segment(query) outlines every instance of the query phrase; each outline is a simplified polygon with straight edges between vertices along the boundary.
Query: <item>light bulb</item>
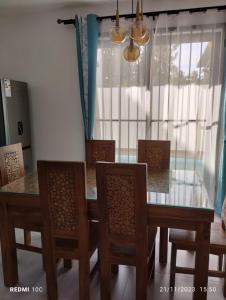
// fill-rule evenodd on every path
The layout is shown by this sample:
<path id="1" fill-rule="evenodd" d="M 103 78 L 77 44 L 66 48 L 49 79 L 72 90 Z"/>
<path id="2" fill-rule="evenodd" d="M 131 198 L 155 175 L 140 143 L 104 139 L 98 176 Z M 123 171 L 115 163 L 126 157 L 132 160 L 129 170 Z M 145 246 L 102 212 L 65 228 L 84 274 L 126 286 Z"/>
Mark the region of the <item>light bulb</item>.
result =
<path id="1" fill-rule="evenodd" d="M 131 26 L 130 33 L 130 37 L 135 40 L 143 39 L 147 31 L 143 21 L 143 12 L 140 11 L 140 4 L 139 0 L 137 0 L 136 15 L 136 17 L 134 21 Z"/>
<path id="2" fill-rule="evenodd" d="M 134 41 L 135 43 L 140 46 L 144 46 L 148 44 L 150 42 L 151 36 L 149 30 L 148 32 L 147 30 L 144 36 L 144 37 L 136 39 L 135 37 Z"/>
<path id="3" fill-rule="evenodd" d="M 132 23 L 130 33 L 130 37 L 135 40 L 137 40 L 141 39 L 145 37 L 147 31 L 146 27 L 143 22 L 139 20 L 136 20 Z"/>
<path id="4" fill-rule="evenodd" d="M 113 27 L 111 31 L 111 40 L 113 43 L 120 44 L 124 42 L 126 38 L 126 32 L 123 27 L 119 26 L 118 27 L 117 25 Z"/>
<path id="5" fill-rule="evenodd" d="M 122 26 L 120 26 L 119 11 L 117 7 L 116 12 L 116 17 L 115 26 L 112 28 L 111 33 L 111 41 L 114 43 L 119 44 L 123 43 L 126 37 L 126 32 Z"/>
<path id="6" fill-rule="evenodd" d="M 137 48 L 136 44 L 135 46 L 132 39 L 130 39 L 130 44 L 124 49 L 123 54 L 125 60 L 129 62 L 134 62 L 138 59 L 140 55 L 140 50 L 138 46 Z"/>

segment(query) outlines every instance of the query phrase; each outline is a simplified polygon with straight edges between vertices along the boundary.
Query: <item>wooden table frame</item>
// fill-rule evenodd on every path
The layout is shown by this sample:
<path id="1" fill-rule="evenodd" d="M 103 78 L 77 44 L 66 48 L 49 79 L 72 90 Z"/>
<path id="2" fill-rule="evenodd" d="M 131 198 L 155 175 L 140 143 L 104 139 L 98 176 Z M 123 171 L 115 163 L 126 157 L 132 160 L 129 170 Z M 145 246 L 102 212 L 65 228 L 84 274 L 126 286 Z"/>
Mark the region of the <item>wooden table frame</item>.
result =
<path id="1" fill-rule="evenodd" d="M 202 287 L 207 287 L 208 281 L 208 275 L 207 275 L 209 259 L 210 227 L 214 219 L 214 211 L 210 209 L 200 209 L 173 207 L 162 205 L 147 204 L 149 223 L 154 226 L 158 226 L 165 229 L 165 235 L 167 232 L 167 228 L 174 228 L 187 229 L 196 231 L 196 238 L 197 246 L 195 262 L 195 268 L 194 283 L 195 291 L 193 295 L 193 299 L 198 300 L 202 300 L 207 298 L 206 290 Z M 8 193 L 0 193 L 0 234 L 2 254 L 2 259 L 4 282 L 6 286 L 10 287 L 18 284 L 18 271 L 14 228 L 21 228 L 34 231 L 42 232 L 42 219 L 40 211 L 39 195 L 18 194 Z M 89 218 L 93 220 L 98 220 L 98 210 L 96 200 L 88 200 L 88 210 Z"/>

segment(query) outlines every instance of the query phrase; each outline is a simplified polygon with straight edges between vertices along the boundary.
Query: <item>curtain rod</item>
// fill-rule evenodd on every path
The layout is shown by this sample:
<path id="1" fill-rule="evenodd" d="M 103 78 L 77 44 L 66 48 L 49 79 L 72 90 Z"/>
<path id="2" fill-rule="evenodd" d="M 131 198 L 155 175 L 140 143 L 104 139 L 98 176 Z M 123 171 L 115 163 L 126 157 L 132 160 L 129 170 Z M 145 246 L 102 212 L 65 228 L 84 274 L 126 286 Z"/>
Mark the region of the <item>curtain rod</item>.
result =
<path id="1" fill-rule="evenodd" d="M 173 14 L 177 14 L 181 12 L 188 12 L 192 13 L 199 12 L 205 12 L 210 9 L 225 10 L 226 10 L 226 5 L 221 5 L 223 6 L 215 6 L 205 7 L 193 8 L 174 10 L 157 11 L 149 12 L 142 13 L 146 16 L 150 16 L 154 18 L 155 17 L 161 14 L 166 14 L 170 15 Z M 75 23 L 74 19 L 69 19 L 65 20 L 59 19 L 57 21 L 58 24 L 62 24 L 66 25 L 71 24 L 75 24 Z M 113 16 L 107 16 L 97 17 L 97 20 L 101 22 L 102 20 L 106 19 L 110 19 L 114 20 L 115 19 L 115 15 L 111 15 Z M 119 16 L 121 17 L 119 18 L 134 18 L 135 16 L 135 14 L 124 14 Z"/>

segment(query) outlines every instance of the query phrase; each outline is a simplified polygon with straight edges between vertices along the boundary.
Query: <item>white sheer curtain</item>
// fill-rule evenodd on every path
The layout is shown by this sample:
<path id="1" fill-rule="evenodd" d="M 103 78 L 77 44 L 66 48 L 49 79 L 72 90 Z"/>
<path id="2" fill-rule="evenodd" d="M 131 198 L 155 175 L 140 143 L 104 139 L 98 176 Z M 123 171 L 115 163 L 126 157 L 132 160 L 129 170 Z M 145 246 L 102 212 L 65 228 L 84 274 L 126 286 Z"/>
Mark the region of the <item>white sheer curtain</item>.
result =
<path id="1" fill-rule="evenodd" d="M 171 141 L 171 169 L 188 169 L 195 170 L 205 181 L 211 200 L 215 194 L 215 177 L 217 165 L 216 163 L 218 151 L 219 119 L 221 92 L 223 57 L 224 25 L 226 18 L 223 12 L 208 11 L 205 13 L 184 13 L 177 15 L 160 15 L 155 22 L 150 18 L 145 20 L 151 32 L 155 28 L 151 43 L 144 47 L 140 47 L 141 55 L 138 61 L 134 63 L 127 63 L 124 59 L 122 53 L 125 45 L 117 46 L 111 43 L 109 39 L 109 33 L 112 23 L 108 21 L 101 23 L 100 46 L 98 52 L 97 83 L 97 99 L 95 133 L 95 138 L 102 139 L 116 139 L 117 157 L 118 161 L 136 161 L 137 139 L 158 139 Z M 126 27 L 130 21 L 124 21 Z"/>
<path id="2" fill-rule="evenodd" d="M 150 74 L 151 47 L 140 47 L 141 55 L 138 61 L 134 63 L 129 63 L 124 60 L 123 55 L 123 50 L 128 44 L 128 39 L 123 45 L 119 46 L 112 43 L 109 39 L 109 35 L 113 22 L 109 21 L 101 22 L 101 33 L 98 53 L 97 80 L 97 100 L 96 111 L 95 138 L 102 139 L 112 139 L 116 140 L 117 156 L 117 160 L 122 161 L 135 161 L 136 157 L 137 139 L 145 139 L 147 113 L 146 108 L 147 99 L 150 99 L 150 92 L 149 88 Z M 123 25 L 128 29 L 130 21 L 123 20 Z M 149 28 L 153 28 L 151 19 L 147 21 Z"/>

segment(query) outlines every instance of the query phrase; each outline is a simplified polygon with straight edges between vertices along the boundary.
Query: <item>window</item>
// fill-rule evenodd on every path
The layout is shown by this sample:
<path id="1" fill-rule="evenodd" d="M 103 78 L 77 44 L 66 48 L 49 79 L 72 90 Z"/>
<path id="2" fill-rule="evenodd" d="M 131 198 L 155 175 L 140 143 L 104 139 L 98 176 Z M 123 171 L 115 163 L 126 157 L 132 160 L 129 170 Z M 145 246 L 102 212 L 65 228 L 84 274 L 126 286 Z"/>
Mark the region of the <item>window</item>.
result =
<path id="1" fill-rule="evenodd" d="M 206 167 L 211 173 L 215 167 L 216 158 L 221 86 L 222 77 L 221 62 L 223 54 L 223 30 L 221 26 L 211 25 L 178 28 L 158 29 L 152 42 L 151 46 L 142 47 L 139 60 L 134 63 L 127 63 L 122 56 L 124 46 L 115 46 L 109 41 L 108 34 L 102 34 L 100 38 L 100 46 L 98 50 L 97 85 L 97 98 L 95 132 L 95 139 L 112 139 L 116 140 L 117 161 L 136 162 L 137 139 L 167 139 L 171 141 L 171 167 L 177 169 L 183 168 L 194 169 L 202 173 Z"/>

